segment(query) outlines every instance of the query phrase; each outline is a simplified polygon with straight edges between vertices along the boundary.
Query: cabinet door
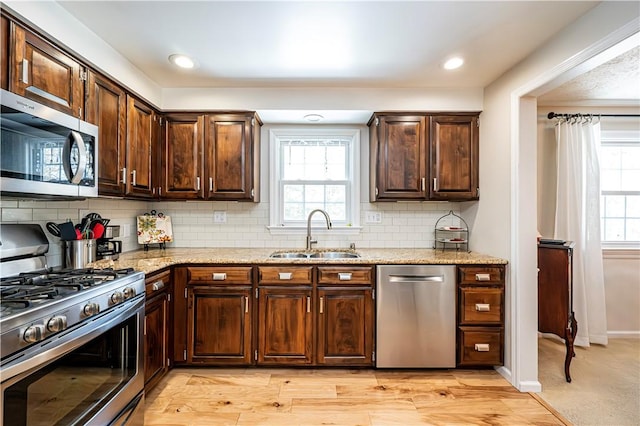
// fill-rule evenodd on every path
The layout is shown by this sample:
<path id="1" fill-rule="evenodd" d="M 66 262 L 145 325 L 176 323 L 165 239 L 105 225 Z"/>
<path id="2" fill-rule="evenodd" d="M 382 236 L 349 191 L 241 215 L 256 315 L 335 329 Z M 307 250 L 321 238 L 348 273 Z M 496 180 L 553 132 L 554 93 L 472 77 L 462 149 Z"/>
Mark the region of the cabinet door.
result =
<path id="1" fill-rule="evenodd" d="M 299 289 L 289 288 L 259 288 L 259 303 L 258 364 L 311 364 L 313 351 L 313 331 L 312 292 L 310 288 Z"/>
<path id="2" fill-rule="evenodd" d="M 431 117 L 429 198 L 433 200 L 472 200 L 478 198 L 478 116 L 435 116 Z"/>
<path id="3" fill-rule="evenodd" d="M 253 126 L 253 117 L 249 115 L 237 115 L 214 115 L 208 116 L 205 142 L 206 150 L 205 160 L 207 181 L 204 182 L 206 198 L 210 200 L 234 200 L 255 201 L 256 175 L 253 168 L 258 165 L 254 161 Z"/>
<path id="4" fill-rule="evenodd" d="M 323 288 L 318 290 L 318 363 L 328 365 L 350 365 L 371 366 L 373 350 L 373 302 L 371 289 L 337 289 Z"/>
<path id="5" fill-rule="evenodd" d="M 173 337 L 172 341 L 173 351 L 173 362 L 176 364 L 184 364 L 187 360 L 187 327 L 188 319 L 187 296 L 187 280 L 188 272 L 186 267 L 175 267 L 173 273 L 174 278 L 173 287 L 173 305 L 172 309 L 173 317 Z"/>
<path id="6" fill-rule="evenodd" d="M 193 363 L 222 364 L 251 364 L 251 308 L 250 304 L 251 294 L 251 287 L 237 287 L 218 288 L 195 287 L 189 289 L 188 362 Z"/>
<path id="7" fill-rule="evenodd" d="M 127 94 L 127 148 L 126 157 L 128 178 L 126 184 L 126 194 L 134 196 L 149 198 L 153 197 L 152 162 L 152 156 L 155 146 L 154 142 L 157 135 L 157 125 L 155 113 L 151 108 L 135 98 Z"/>
<path id="8" fill-rule="evenodd" d="M 12 41 L 13 51 L 12 67 L 10 75 L 9 90 L 20 95 L 31 99 L 76 117 L 83 118 L 84 85 L 83 76 L 83 67 L 75 60 L 34 34 L 14 24 Z"/>
<path id="9" fill-rule="evenodd" d="M 97 125 L 99 130 L 99 151 L 98 158 L 99 164 L 98 187 L 100 195 L 123 195 L 125 183 L 125 153 L 126 131 L 126 94 L 124 89 L 99 74 L 90 71 L 88 79 L 86 110 L 86 120 L 91 123 Z"/>
<path id="10" fill-rule="evenodd" d="M 4 16 L 0 16 L 0 88 L 8 90 L 9 86 L 8 78 L 9 74 L 9 53 L 10 49 L 9 36 L 9 20 Z"/>
<path id="11" fill-rule="evenodd" d="M 203 154 L 204 130 L 204 116 L 191 114 L 172 114 L 166 116 L 166 120 L 163 145 L 161 166 L 162 180 L 159 191 L 162 198 L 175 199 L 202 199 L 204 195 L 204 179 Z"/>
<path id="12" fill-rule="evenodd" d="M 144 354 L 145 352 L 144 377 L 146 390 L 160 379 L 168 369 L 168 296 L 166 291 L 146 302 L 145 310 L 145 321 L 144 326 L 145 344 Z"/>
<path id="13" fill-rule="evenodd" d="M 426 141 L 428 123 L 425 116 L 380 115 L 377 119 L 376 132 L 377 146 L 372 148 L 372 152 L 375 157 L 375 169 L 376 173 L 375 184 L 375 200 L 424 200 L 427 196 L 426 183 L 427 173 L 426 168 L 427 164 Z"/>

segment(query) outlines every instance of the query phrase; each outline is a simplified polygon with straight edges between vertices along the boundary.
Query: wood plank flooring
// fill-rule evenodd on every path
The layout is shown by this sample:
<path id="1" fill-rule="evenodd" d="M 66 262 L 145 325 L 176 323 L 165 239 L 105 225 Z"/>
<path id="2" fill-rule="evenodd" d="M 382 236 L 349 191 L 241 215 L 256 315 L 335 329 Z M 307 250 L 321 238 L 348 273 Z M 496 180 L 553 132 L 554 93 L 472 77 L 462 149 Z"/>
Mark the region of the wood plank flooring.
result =
<path id="1" fill-rule="evenodd" d="M 279 426 L 296 425 L 541 425 L 564 425 L 566 421 L 546 408 L 539 400 L 530 394 L 519 392 L 493 370 L 420 370 L 310 369 L 276 369 L 256 368 L 244 369 L 194 368 L 173 369 L 146 397 L 145 425 L 177 426 L 182 425 L 275 425 Z"/>

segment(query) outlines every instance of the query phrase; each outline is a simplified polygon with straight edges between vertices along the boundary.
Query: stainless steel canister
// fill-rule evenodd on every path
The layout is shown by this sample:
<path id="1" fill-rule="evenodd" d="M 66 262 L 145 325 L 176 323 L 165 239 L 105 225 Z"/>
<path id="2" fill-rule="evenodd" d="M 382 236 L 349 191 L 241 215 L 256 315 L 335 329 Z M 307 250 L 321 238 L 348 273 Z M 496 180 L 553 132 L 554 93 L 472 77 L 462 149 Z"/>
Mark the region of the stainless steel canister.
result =
<path id="1" fill-rule="evenodd" d="M 87 264 L 97 260 L 97 241 L 94 239 L 84 239 L 78 240 L 65 241 L 65 266 L 68 268 L 75 268 L 73 269 L 85 268 Z"/>

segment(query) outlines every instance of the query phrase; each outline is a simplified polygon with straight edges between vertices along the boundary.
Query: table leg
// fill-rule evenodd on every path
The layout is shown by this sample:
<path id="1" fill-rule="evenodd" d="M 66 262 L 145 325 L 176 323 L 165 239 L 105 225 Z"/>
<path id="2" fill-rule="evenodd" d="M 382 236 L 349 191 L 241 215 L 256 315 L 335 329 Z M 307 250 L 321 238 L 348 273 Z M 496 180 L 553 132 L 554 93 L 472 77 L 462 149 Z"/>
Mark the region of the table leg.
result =
<path id="1" fill-rule="evenodd" d="M 575 358 L 574 344 L 574 340 L 577 333 L 577 322 L 575 319 L 573 312 L 572 313 L 569 320 L 569 325 L 565 331 L 566 356 L 565 357 L 565 371 L 566 381 L 570 383 L 571 382 L 570 371 L 570 364 L 574 356 Z"/>

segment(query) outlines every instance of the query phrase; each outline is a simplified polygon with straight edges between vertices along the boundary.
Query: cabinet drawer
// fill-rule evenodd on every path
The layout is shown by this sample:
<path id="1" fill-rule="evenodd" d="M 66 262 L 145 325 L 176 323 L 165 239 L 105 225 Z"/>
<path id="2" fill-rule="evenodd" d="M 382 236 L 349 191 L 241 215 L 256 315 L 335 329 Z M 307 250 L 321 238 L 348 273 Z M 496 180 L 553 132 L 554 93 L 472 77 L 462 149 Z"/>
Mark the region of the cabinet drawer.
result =
<path id="1" fill-rule="evenodd" d="M 464 287 L 460 289 L 460 324 L 494 324 L 501 325 L 503 318 L 503 288 L 488 288 Z"/>
<path id="2" fill-rule="evenodd" d="M 497 266 L 493 267 L 480 266 L 478 267 L 471 267 L 465 266 L 458 268 L 459 280 L 459 284 L 478 284 L 482 285 L 493 284 L 504 284 L 504 267 Z"/>
<path id="3" fill-rule="evenodd" d="M 342 267 L 320 266 L 318 269 L 318 285 L 324 285 L 328 284 L 335 285 L 371 285 L 373 282 L 373 267 Z"/>
<path id="4" fill-rule="evenodd" d="M 170 276 L 171 274 L 169 270 L 156 274 L 150 275 L 145 279 L 145 291 L 147 300 L 162 292 L 167 290 L 170 284 Z"/>
<path id="5" fill-rule="evenodd" d="M 252 283 L 252 267 L 222 267 L 191 267 L 187 268 L 188 272 L 188 284 L 199 284 L 222 285 L 234 284 L 251 285 Z"/>
<path id="6" fill-rule="evenodd" d="M 312 284 L 312 273 L 313 267 L 289 266 L 282 265 L 284 266 L 266 267 L 259 267 L 259 285 L 283 285 Z"/>
<path id="7" fill-rule="evenodd" d="M 459 342 L 458 365 L 462 366 L 473 365 L 481 365 L 490 366 L 503 364 L 503 328 L 479 327 L 459 327 Z"/>

